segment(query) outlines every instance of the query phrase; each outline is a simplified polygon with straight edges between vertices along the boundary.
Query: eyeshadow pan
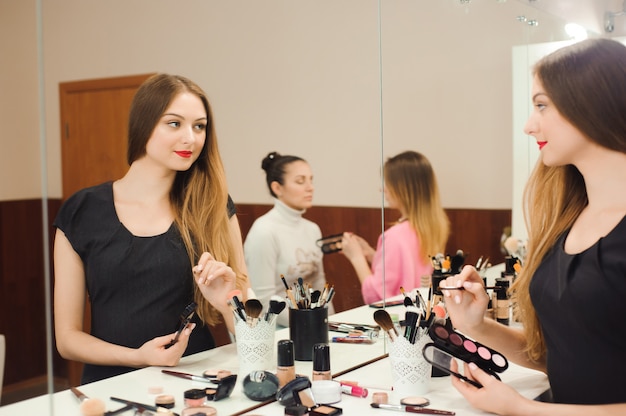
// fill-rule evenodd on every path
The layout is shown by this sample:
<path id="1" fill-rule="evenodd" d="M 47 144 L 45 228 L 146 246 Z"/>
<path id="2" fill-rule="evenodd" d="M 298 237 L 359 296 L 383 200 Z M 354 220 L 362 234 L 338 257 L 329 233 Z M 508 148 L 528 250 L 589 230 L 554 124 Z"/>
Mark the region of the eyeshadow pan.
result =
<path id="1" fill-rule="evenodd" d="M 460 346 L 463 344 L 463 340 L 460 335 L 457 335 L 459 334 L 453 332 L 453 333 L 450 334 L 450 341 L 455 345 Z"/>
<path id="2" fill-rule="evenodd" d="M 506 365 L 506 361 L 502 355 L 498 354 L 493 354 L 492 359 L 492 360 L 496 365 L 500 367 L 504 367 Z"/>
<path id="3" fill-rule="evenodd" d="M 479 348 L 478 346 L 477 352 L 480 356 L 482 358 L 486 360 L 487 360 L 491 359 L 491 355 L 490 351 L 486 348 L 482 346 L 480 346 Z"/>
<path id="4" fill-rule="evenodd" d="M 435 329 L 435 333 L 442 339 L 448 339 L 449 335 L 447 330 L 444 327 L 440 326 L 436 326 Z"/>
<path id="5" fill-rule="evenodd" d="M 475 343 L 473 341 L 466 339 L 463 343 L 464 348 L 469 352 L 474 353 L 477 351 L 477 347 Z"/>

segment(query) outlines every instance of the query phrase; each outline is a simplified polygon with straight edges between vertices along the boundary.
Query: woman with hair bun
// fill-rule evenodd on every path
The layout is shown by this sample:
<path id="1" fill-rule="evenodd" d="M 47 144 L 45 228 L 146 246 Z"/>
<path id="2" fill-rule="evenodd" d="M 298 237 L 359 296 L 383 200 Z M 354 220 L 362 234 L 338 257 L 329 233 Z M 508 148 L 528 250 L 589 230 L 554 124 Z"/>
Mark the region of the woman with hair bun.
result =
<path id="1" fill-rule="evenodd" d="M 269 192 L 274 199 L 274 207 L 264 215 L 256 219 L 246 237 L 244 251 L 251 286 L 259 300 L 266 306 L 273 295 L 285 296 L 285 287 L 281 278 L 281 274 L 289 286 L 300 278 L 314 289 L 321 290 L 326 283 L 322 260 L 323 254 L 315 242 L 322 237 L 320 226 L 302 216 L 311 207 L 314 193 L 313 176 L 310 165 L 300 157 L 271 152 L 263 159 L 261 168 L 266 172 L 266 180 Z M 277 325 L 285 327 L 289 325 L 287 308 L 278 316 Z M 329 314 L 333 313 L 332 305 L 329 305 Z"/>

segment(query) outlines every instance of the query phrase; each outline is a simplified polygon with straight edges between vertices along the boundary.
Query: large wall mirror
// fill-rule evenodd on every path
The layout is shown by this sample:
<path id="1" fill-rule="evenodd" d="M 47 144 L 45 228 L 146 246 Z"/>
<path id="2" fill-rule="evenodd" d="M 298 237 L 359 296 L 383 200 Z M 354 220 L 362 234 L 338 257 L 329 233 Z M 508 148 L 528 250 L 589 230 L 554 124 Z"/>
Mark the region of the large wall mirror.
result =
<path id="1" fill-rule="evenodd" d="M 60 136 L 59 83 L 161 72 L 177 73 L 191 78 L 206 90 L 213 105 L 220 148 L 227 170 L 231 195 L 242 208 L 240 219 L 244 233 L 256 215 L 272 204 L 260 166 L 262 157 L 272 150 L 302 156 L 310 162 L 315 176 L 315 200 L 311 215 L 327 234 L 350 230 L 364 234 L 372 244 L 395 215 L 385 209 L 381 189 L 381 166 L 386 158 L 407 149 L 418 150 L 429 158 L 437 173 L 444 206 L 451 213 L 454 229 L 449 249 L 468 249 L 475 259 L 491 249 L 496 262 L 502 225 L 510 225 L 514 191 L 513 186 L 514 135 L 513 90 L 529 90 L 529 84 L 513 85 L 513 50 L 531 44 L 568 40 L 561 18 L 539 10 L 525 0 L 323 0 L 294 2 L 289 0 L 242 1 L 196 0 L 178 3 L 150 0 L 86 2 L 78 0 L 59 0 L 55 2 L 0 2 L 0 52 L 19 61 L 16 66 L 3 65 L 0 119 L 4 121 L 3 145 L 15 146 L 15 137 L 21 142 L 14 152 L 1 152 L 2 174 L 0 196 L 2 267 L 2 330 L 7 336 L 7 361 L 4 374 L 5 393 L 0 404 L 67 387 L 67 370 L 45 338 L 51 340 L 51 329 L 45 320 L 46 256 L 37 227 L 43 226 L 48 237 L 50 219 L 41 220 L 42 205 L 54 215 L 63 197 Z M 328 279 L 342 285 L 346 299 L 339 309 L 359 304 L 358 282 L 345 271 L 349 263 L 337 256 L 326 264 Z M 472 247 L 472 235 L 489 243 Z M 8 318 L 20 314 L 28 323 Z M 46 365 L 47 356 L 54 358 L 54 366 Z M 13 156 L 28 155 L 28 161 Z M 23 174 L 17 182 L 14 172 Z"/>

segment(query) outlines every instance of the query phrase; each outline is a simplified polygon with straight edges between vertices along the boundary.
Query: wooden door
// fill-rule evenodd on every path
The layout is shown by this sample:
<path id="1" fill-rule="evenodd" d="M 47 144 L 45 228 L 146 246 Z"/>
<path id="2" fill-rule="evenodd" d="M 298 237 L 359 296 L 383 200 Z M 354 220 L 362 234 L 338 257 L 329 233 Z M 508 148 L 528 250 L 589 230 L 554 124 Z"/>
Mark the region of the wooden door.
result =
<path id="1" fill-rule="evenodd" d="M 128 115 L 132 99 L 140 84 L 152 74 L 60 83 L 60 101 L 63 199 L 67 198 L 79 189 L 122 177 L 128 169 L 126 158 Z"/>
<path id="2" fill-rule="evenodd" d="M 62 193 L 64 200 L 80 189 L 107 181 L 121 178 L 129 168 L 126 159 L 128 115 L 132 99 L 137 89 L 151 74 L 142 75 L 59 83 L 61 125 Z M 70 386 L 79 386 L 82 370 L 82 363 L 67 361 L 67 378 Z M 85 330 L 89 331 L 90 313 L 88 302 L 86 302 L 84 325 Z"/>

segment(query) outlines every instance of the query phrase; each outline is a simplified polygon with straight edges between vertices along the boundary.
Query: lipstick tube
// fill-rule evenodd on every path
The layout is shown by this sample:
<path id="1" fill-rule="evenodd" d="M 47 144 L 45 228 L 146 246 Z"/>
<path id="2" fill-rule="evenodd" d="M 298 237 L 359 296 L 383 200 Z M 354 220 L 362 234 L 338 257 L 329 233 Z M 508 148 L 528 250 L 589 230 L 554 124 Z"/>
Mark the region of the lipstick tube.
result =
<path id="1" fill-rule="evenodd" d="M 342 393 L 353 396 L 358 397 L 364 398 L 368 396 L 368 392 L 367 388 L 359 387 L 361 386 L 348 385 L 342 384 L 341 387 Z"/>

